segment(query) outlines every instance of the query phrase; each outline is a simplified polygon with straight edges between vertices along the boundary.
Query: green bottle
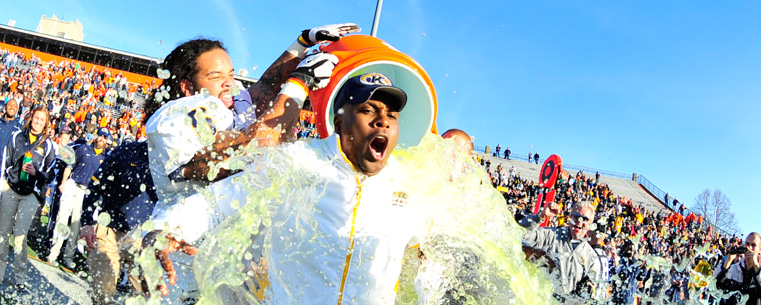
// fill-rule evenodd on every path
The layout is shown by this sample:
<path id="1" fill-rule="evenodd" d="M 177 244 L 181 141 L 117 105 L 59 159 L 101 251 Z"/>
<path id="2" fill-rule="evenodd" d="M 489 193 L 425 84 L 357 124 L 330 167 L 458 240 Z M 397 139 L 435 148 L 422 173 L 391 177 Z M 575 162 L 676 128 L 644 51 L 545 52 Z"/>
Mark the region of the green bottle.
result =
<path id="1" fill-rule="evenodd" d="M 33 156 L 31 152 L 29 151 L 25 153 L 22 165 L 23 164 L 31 163 L 33 159 Z M 28 173 L 22 170 L 20 174 L 19 179 L 22 181 L 28 181 L 29 179 Z"/>

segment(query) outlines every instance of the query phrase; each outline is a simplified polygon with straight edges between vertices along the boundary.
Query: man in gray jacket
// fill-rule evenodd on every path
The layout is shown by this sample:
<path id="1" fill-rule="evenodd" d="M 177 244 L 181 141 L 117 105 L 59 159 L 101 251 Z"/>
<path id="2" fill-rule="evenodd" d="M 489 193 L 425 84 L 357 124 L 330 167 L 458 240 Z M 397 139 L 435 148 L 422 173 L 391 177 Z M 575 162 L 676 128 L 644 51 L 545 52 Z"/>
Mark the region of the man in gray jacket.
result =
<path id="1" fill-rule="evenodd" d="M 571 294 L 592 297 L 589 293 L 594 291 L 594 285 L 592 279 L 596 279 L 602 272 L 601 264 L 594 250 L 584 239 L 594 220 L 594 210 L 590 201 L 577 202 L 572 208 L 570 213 L 566 218 L 566 226 L 560 227 L 538 227 L 544 220 L 553 218 L 558 214 L 559 206 L 555 203 L 550 204 L 536 215 L 531 215 L 521 220 L 520 225 L 527 229 L 523 237 L 523 245 L 527 252 L 543 252 L 546 257 L 550 272 L 559 279 L 559 288 L 556 284 L 555 291 L 557 297 L 567 301 Z"/>

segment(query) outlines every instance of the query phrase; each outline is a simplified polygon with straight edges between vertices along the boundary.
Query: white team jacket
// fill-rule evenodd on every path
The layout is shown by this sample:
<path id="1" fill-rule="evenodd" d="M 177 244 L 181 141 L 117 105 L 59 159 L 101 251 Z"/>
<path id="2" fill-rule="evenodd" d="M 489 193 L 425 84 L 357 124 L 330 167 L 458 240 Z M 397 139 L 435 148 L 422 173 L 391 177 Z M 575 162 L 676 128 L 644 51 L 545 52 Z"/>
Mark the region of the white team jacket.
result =
<path id="1" fill-rule="evenodd" d="M 169 178 L 171 174 L 190 161 L 198 151 L 212 143 L 214 131 L 229 130 L 233 123 L 233 113 L 216 97 L 198 94 L 191 96 L 173 100 L 164 105 L 150 117 L 146 124 L 146 131 L 149 148 L 149 161 L 151 173 L 160 202 L 156 205 L 162 206 L 174 204 L 181 197 L 189 195 L 206 186 L 207 183 L 196 181 L 174 181 Z"/>

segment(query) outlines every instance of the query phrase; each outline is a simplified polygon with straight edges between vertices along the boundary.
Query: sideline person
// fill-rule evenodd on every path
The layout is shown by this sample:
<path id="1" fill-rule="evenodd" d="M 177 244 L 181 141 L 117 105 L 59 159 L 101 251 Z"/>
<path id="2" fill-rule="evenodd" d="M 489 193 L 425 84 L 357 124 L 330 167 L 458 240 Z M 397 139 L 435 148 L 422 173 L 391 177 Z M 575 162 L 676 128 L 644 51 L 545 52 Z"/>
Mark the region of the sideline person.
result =
<path id="1" fill-rule="evenodd" d="M 27 276 L 27 244 L 26 237 L 32 221 L 42 202 L 42 190 L 54 179 L 53 168 L 55 157 L 55 151 L 53 141 L 47 137 L 50 126 L 50 115 L 46 108 L 38 107 L 30 110 L 30 118 L 26 123 L 24 129 L 14 133 L 4 151 L 2 162 L 2 167 L 6 181 L 2 185 L 2 194 L 0 198 L 0 237 L 4 242 L 0 243 L 0 283 L 3 279 L 8 262 L 8 241 L 13 240 L 15 258 L 13 268 L 16 288 L 23 291 L 26 287 Z M 11 228 L 13 229 L 11 238 Z"/>
<path id="2" fill-rule="evenodd" d="M 63 173 L 62 179 L 63 183 L 59 187 L 61 195 L 53 237 L 53 245 L 47 258 L 48 262 L 54 265 L 58 265 L 57 260 L 64 242 L 67 241 L 64 253 L 64 263 L 67 268 L 75 268 L 73 258 L 78 245 L 81 223 L 83 201 L 93 176 L 105 158 L 107 148 L 111 138 L 109 131 L 105 128 L 100 128 L 90 144 L 82 139 L 72 146 L 75 152 L 74 164 L 68 164 Z M 68 236 L 60 236 L 66 226 L 70 229 Z"/>
<path id="3" fill-rule="evenodd" d="M 137 291 L 142 291 L 136 274 L 131 271 L 136 266 L 133 260 L 134 252 L 124 251 L 126 245 L 133 244 L 129 238 L 123 239 L 129 230 L 134 229 L 148 218 L 158 200 L 147 162 L 147 146 L 145 142 L 125 142 L 109 153 L 96 171 L 88 187 L 89 193 L 84 199 L 82 210 L 82 228 L 81 237 L 85 240 L 87 252 L 87 263 L 93 280 L 89 283 L 94 292 L 91 296 L 93 304 L 109 304 L 116 295 L 116 285 L 123 265 L 128 272 L 129 279 Z M 97 219 L 92 215 L 99 210 Z"/>
<path id="4" fill-rule="evenodd" d="M 4 151 L 5 147 L 8 143 L 13 133 L 22 129 L 18 119 L 16 118 L 18 110 L 18 104 L 15 99 L 11 99 L 4 105 L 4 115 L 0 119 L 0 152 Z M 4 176 L 2 172 L 0 172 L 0 178 L 1 180 Z"/>
<path id="5" fill-rule="evenodd" d="M 539 250 L 546 255 L 551 269 L 556 269 L 551 273 L 556 275 L 560 280 L 555 292 L 558 298 L 562 300 L 573 293 L 578 296 L 580 291 L 588 291 L 587 285 L 593 286 L 593 279 L 597 279 L 602 273 L 602 266 L 595 251 L 584 239 L 594 219 L 594 209 L 590 201 L 582 201 L 577 203 L 572 207 L 571 212 L 566 219 L 567 226 L 559 227 L 538 227 L 545 219 L 555 217 L 558 213 L 559 205 L 553 202 L 546 207 L 537 215 L 529 215 L 518 223 L 526 229 L 523 239 L 523 245 L 533 250 Z"/>
<path id="6" fill-rule="evenodd" d="M 761 304 L 761 235 L 756 232 L 752 232 L 746 238 L 744 247 L 735 247 L 730 250 L 724 261 L 716 271 L 714 276 L 717 281 L 717 287 L 729 292 L 736 291 L 742 294 L 747 294 L 749 298 L 745 304 L 751 305 L 757 305 Z M 724 304 L 740 304 L 736 295 L 726 300 Z"/>

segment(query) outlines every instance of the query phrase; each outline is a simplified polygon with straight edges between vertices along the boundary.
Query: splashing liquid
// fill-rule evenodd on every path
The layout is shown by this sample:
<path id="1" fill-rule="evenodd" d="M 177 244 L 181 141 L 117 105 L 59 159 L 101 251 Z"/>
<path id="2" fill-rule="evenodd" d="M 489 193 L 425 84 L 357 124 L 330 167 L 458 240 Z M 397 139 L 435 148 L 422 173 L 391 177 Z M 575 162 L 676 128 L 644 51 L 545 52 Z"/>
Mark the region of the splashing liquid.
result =
<path id="1" fill-rule="evenodd" d="M 456 152 L 454 143 L 429 134 L 418 146 L 394 151 L 403 171 L 399 178 L 407 188 L 416 192 L 410 196 L 425 199 L 412 201 L 425 223 L 419 248 L 405 248 L 402 270 L 399 275 L 395 304 L 558 304 L 552 296 L 553 282 L 547 272 L 526 261 L 521 246 L 522 228 L 517 225 L 507 210 L 503 198 L 491 185 L 482 168 L 469 157 Z M 285 275 L 272 272 L 278 262 L 265 260 L 274 244 L 316 243 L 315 228 L 317 223 L 314 217 L 322 212 L 316 208 L 317 199 L 325 194 L 330 181 L 312 169 L 319 168 L 302 160 L 309 156 L 290 155 L 281 147 L 259 147 L 250 145 L 218 165 L 230 169 L 247 169 L 242 174 L 232 178 L 235 184 L 245 186 L 248 190 L 245 201 L 231 204 L 239 208 L 238 213 L 223 222 L 208 234 L 193 263 L 193 270 L 202 296 L 198 304 L 253 304 L 286 303 L 304 290 L 294 286 L 287 293 L 275 295 L 269 289 L 273 281 L 283 281 Z M 153 288 L 163 272 L 149 249 L 136 258 Z M 690 270 L 689 284 L 720 298 L 729 296 L 716 288 L 716 281 L 710 276 Z M 668 273 L 671 268 L 680 271 L 688 270 L 690 259 L 674 264 L 659 256 L 646 255 L 642 259 L 650 268 Z M 148 300 L 138 297 L 129 299 L 128 304 L 160 304 L 158 293 Z M 656 296 L 642 295 L 644 301 L 662 302 L 666 287 Z M 692 258 L 702 255 L 711 258 L 707 247 L 697 248 Z M 295 253 L 290 257 L 280 258 L 286 262 L 310 253 Z M 232 199 L 228 197 L 214 198 L 208 193 L 206 199 L 215 202 Z M 161 229 L 149 221 L 144 224 L 146 230 Z M 165 247 L 166 241 L 160 238 L 155 247 Z M 297 220 L 288 222 L 278 215 Z M 259 166 L 250 167 L 254 159 Z M 343 303 L 355 303 L 350 298 Z M 272 232 L 285 232 L 278 236 Z"/>
<path id="2" fill-rule="evenodd" d="M 457 300 L 465 304 L 551 304 L 557 302 L 551 297 L 552 283 L 544 272 L 525 260 L 520 243 L 523 232 L 506 209 L 504 199 L 488 182 L 482 169 L 469 157 L 455 152 L 454 144 L 435 135 L 427 135 L 419 146 L 393 152 L 402 166 L 401 183 L 414 192 L 411 197 L 425 199 L 409 202 L 421 213 L 415 215 L 426 222 L 422 234 L 426 237 L 419 245 L 423 260 L 417 249 L 407 248 L 398 284 L 396 304 L 439 304 L 445 300 Z M 268 290 L 270 282 L 284 279 L 281 274 L 268 273 L 278 262 L 265 260 L 273 244 L 311 243 L 318 242 L 314 232 L 317 225 L 315 215 L 321 213 L 316 207 L 316 199 L 324 195 L 329 182 L 318 173 L 306 170 L 298 156 L 291 156 L 279 147 L 248 149 L 247 158 L 262 158 L 265 165 L 257 167 L 258 174 L 243 174 L 232 179 L 250 189 L 237 214 L 227 219 L 208 234 L 194 261 L 194 271 L 202 296 L 198 304 L 262 304 L 261 300 L 285 303 L 295 295 L 303 292 L 292 286 L 285 295 L 272 295 Z M 234 156 L 228 164 L 241 164 Z M 271 232 L 288 232 L 277 236 Z M 285 219 L 276 215 L 289 215 Z M 365 283 L 352 283 L 359 287 Z"/>

